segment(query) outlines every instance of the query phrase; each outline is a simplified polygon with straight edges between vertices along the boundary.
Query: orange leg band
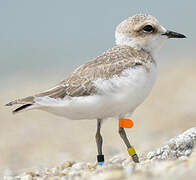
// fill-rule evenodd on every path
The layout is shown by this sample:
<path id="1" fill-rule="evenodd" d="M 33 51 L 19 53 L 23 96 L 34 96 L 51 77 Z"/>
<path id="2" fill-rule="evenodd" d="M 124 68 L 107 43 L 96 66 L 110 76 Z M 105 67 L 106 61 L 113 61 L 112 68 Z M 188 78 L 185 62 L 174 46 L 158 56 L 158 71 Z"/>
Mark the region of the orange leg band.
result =
<path id="1" fill-rule="evenodd" d="M 132 120 L 130 119 L 119 119 L 119 128 L 132 128 L 134 124 Z"/>

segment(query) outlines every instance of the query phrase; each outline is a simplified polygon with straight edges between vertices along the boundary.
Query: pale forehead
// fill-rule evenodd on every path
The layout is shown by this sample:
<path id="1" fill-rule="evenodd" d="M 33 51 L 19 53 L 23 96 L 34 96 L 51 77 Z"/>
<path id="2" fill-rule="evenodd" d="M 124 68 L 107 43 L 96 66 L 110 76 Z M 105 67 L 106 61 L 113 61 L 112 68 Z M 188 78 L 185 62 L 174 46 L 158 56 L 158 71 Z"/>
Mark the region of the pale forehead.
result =
<path id="1" fill-rule="evenodd" d="M 128 32 L 133 29 L 137 29 L 135 28 L 142 26 L 144 24 L 149 23 L 155 25 L 155 26 L 159 24 L 159 21 L 158 23 L 157 19 L 150 15 L 146 14 L 140 14 L 130 17 L 123 21 L 118 25 L 116 30 L 119 32 Z"/>

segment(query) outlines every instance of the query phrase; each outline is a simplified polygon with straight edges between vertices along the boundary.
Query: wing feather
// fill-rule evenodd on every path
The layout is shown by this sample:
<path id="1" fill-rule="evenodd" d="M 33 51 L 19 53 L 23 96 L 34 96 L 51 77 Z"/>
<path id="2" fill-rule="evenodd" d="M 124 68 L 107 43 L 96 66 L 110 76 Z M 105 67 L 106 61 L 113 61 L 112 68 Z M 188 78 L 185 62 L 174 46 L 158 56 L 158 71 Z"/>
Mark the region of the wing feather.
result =
<path id="1" fill-rule="evenodd" d="M 108 79 L 114 76 L 118 76 L 127 68 L 133 67 L 137 65 L 141 65 L 145 66 L 148 61 L 154 62 L 153 58 L 149 54 L 142 50 L 136 50 L 128 46 L 116 46 L 89 62 L 83 65 L 78 68 L 67 78 L 59 84 L 53 88 L 47 91 L 31 96 L 13 101 L 6 105 L 21 104 L 34 104 L 34 97 L 40 97 L 47 96 L 53 98 L 63 98 L 66 96 L 70 96 L 74 97 L 81 96 L 87 96 L 92 95 L 96 93 L 96 89 L 93 82 L 98 79 Z"/>

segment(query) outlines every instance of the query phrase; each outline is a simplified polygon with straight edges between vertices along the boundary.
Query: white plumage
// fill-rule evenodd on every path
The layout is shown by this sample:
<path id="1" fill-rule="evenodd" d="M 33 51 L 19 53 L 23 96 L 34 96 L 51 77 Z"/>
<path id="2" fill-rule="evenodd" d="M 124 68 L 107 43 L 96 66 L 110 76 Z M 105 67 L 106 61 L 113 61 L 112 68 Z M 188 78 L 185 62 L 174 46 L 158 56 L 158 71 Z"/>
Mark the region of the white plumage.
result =
<path id="1" fill-rule="evenodd" d="M 125 70 L 120 77 L 117 76 L 111 79 L 107 80 L 98 79 L 94 83 L 98 90 L 98 94 L 92 96 L 74 97 L 66 97 L 62 99 L 56 99 L 47 97 L 43 97 L 35 98 L 36 106 L 38 105 L 39 109 L 61 116 L 71 119 L 93 119 L 98 118 L 119 117 L 120 115 L 133 112 L 138 105 L 142 103 L 147 96 L 151 90 L 155 81 L 157 69 L 155 64 L 149 62 L 148 66 L 150 71 L 148 72 L 141 66 L 136 66 L 136 67 Z"/>

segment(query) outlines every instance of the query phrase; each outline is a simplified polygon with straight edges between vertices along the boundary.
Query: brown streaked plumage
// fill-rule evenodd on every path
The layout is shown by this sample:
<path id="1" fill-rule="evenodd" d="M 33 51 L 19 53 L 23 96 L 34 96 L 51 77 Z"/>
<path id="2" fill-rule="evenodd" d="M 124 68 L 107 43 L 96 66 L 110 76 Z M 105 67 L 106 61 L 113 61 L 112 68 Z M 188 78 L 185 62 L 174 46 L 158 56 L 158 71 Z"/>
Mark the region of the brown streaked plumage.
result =
<path id="1" fill-rule="evenodd" d="M 34 97 L 48 96 L 52 98 L 63 98 L 66 96 L 73 96 L 71 97 L 80 96 L 86 96 L 95 94 L 96 90 L 92 82 L 100 78 L 103 79 L 108 79 L 116 75 L 119 76 L 122 72 L 124 70 L 128 68 L 133 67 L 137 65 L 142 65 L 147 71 L 146 63 L 151 62 L 155 63 L 151 55 L 147 53 L 143 50 L 137 50 L 132 48 L 128 46 L 115 46 L 108 50 L 101 55 L 83 65 L 78 68 L 67 78 L 55 87 L 47 91 L 31 96 L 13 101 L 7 104 L 8 106 L 16 104 L 25 104 L 29 103 L 34 104 Z"/>

